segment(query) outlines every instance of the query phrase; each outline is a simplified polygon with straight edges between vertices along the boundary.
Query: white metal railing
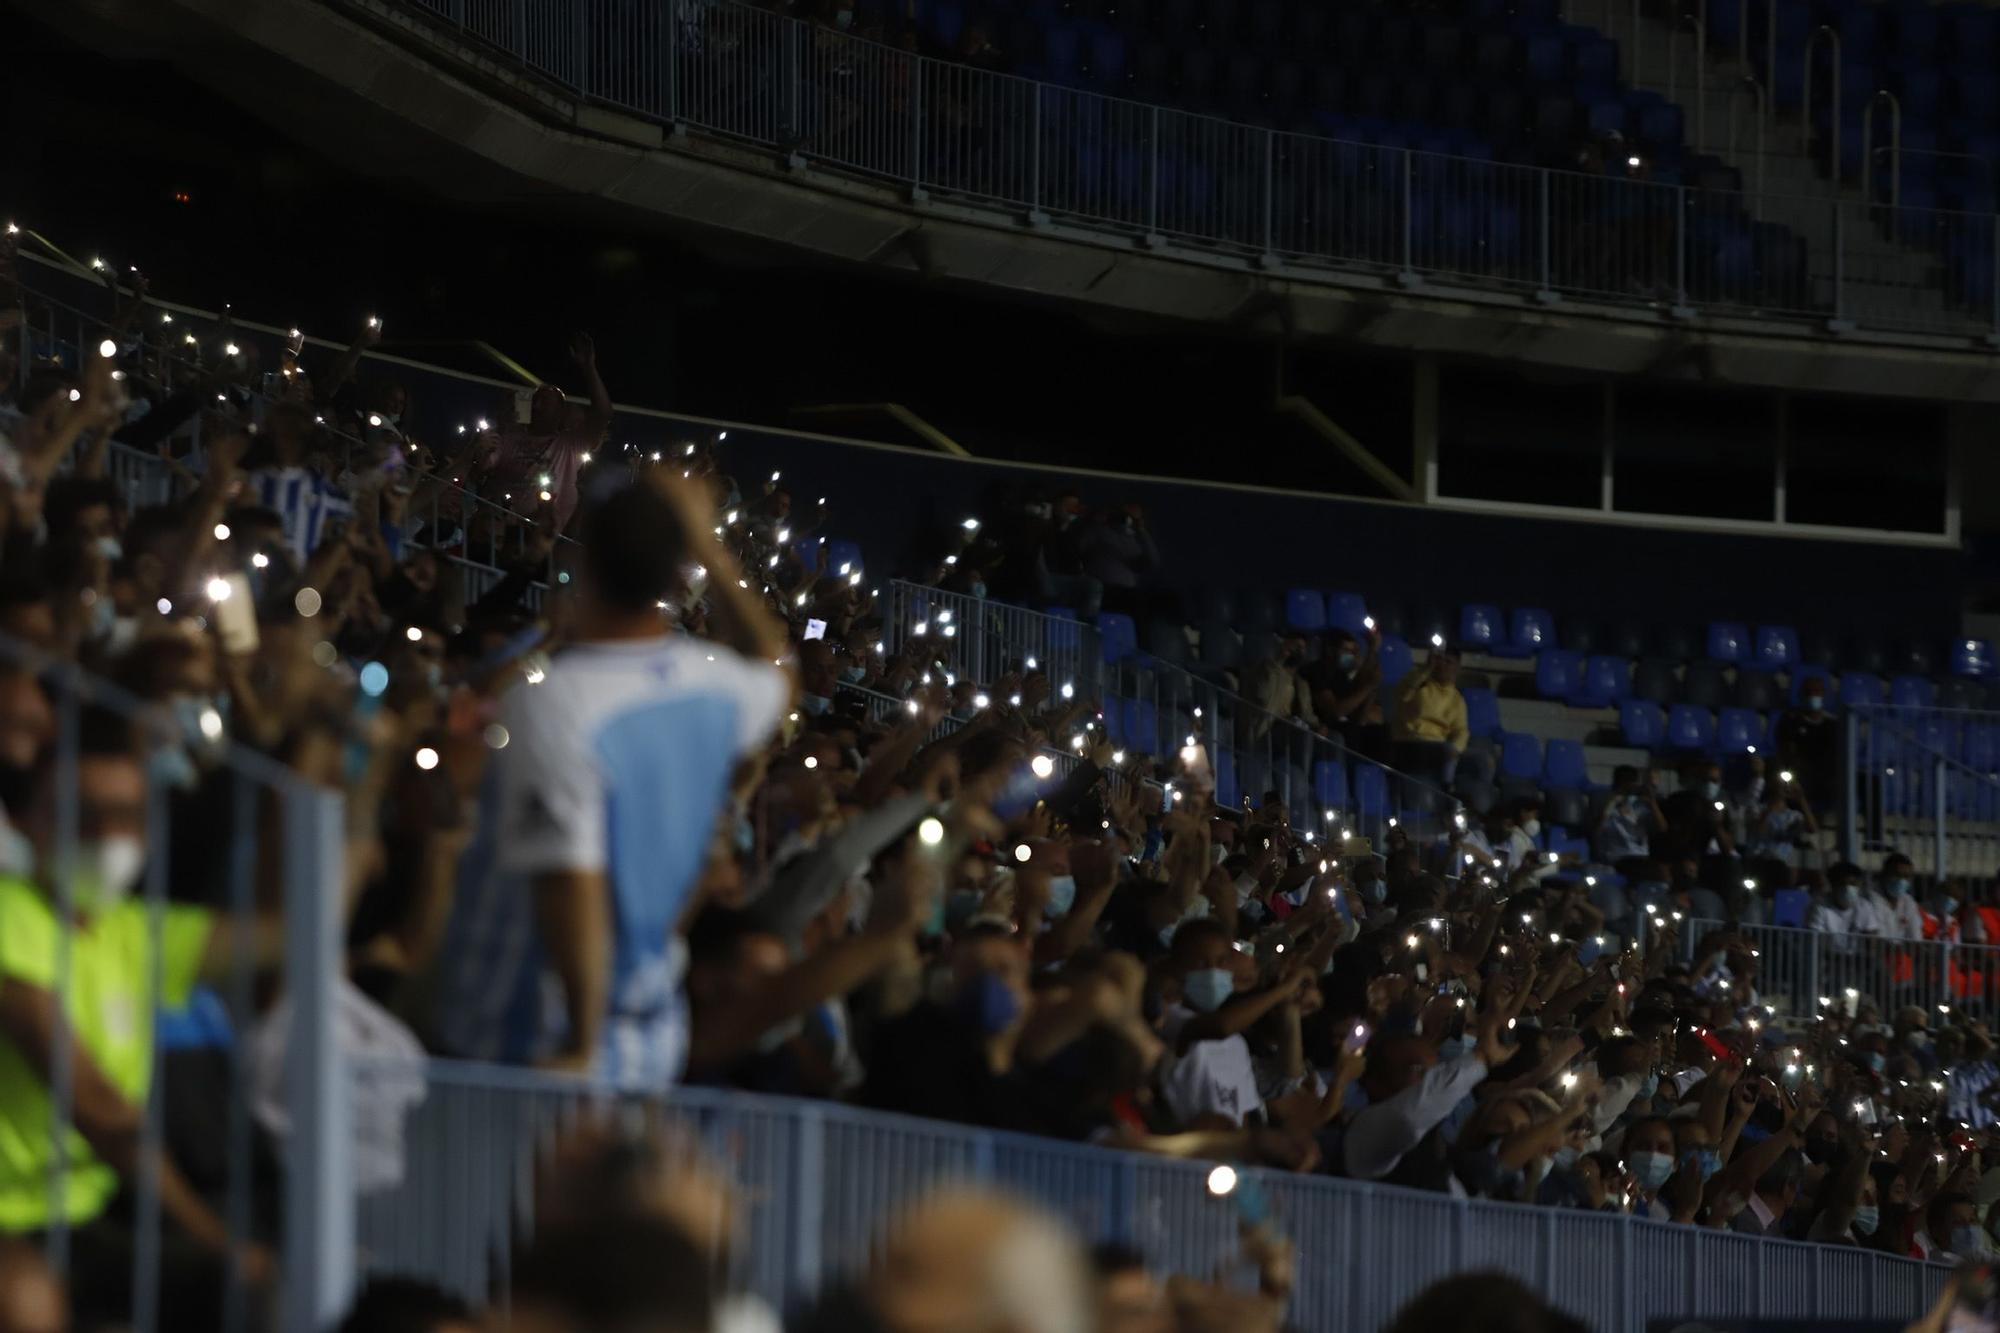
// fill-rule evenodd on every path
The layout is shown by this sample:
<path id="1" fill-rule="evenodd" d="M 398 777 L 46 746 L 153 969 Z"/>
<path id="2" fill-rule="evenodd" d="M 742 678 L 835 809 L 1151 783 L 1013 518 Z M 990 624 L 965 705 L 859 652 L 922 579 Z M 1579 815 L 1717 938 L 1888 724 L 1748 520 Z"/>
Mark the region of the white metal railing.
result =
<path id="1" fill-rule="evenodd" d="M 1807 1022 L 1825 1008 L 1853 999 L 1869 999 L 1885 1015 L 1902 1006 L 1973 1008 L 1985 1013 L 2000 1000 L 2000 946 L 1933 939 L 1904 939 L 1872 934 L 1833 934 L 1808 928 L 1726 923 L 1714 920 L 1690 919 L 1680 931 L 1684 959 L 1693 964 L 1700 939 L 1708 933 L 1725 927 L 1745 937 L 1758 953 L 1757 988 L 1760 1000 Z"/>
<path id="2" fill-rule="evenodd" d="M 1853 861 L 1871 847 L 1909 855 L 1917 869 L 1935 877 L 1988 877 L 2000 871 L 2000 713 L 1909 705 L 1855 705 L 1846 710 L 1842 842 L 1844 856 Z"/>
<path id="3" fill-rule="evenodd" d="M 1123 238 L 1290 269 L 1303 276 L 1326 265 L 1390 276 L 1512 289 L 1544 299 L 1567 295 L 1619 303 L 1838 321 L 1842 327 L 1984 335 L 2000 327 L 2000 271 L 1988 276 L 1964 257 L 1996 253 L 1994 215 L 1911 209 L 1545 169 L 1420 151 L 1399 141 L 1358 142 L 1280 131 L 936 60 L 741 4 L 674 0 L 550 0 L 526 6 L 491 0 L 380 0 L 438 21 L 437 40 L 472 39 L 581 96 L 643 117 L 762 145 L 802 164 L 896 184 L 919 202 L 935 192 L 1032 220 L 1055 216 Z M 1899 240 L 1952 258 L 1943 266 L 1883 264 L 1882 248 Z"/>
<path id="4" fill-rule="evenodd" d="M 866 1265 L 886 1228 L 923 1193 L 953 1183 L 982 1182 L 1018 1193 L 1064 1217 L 1084 1239 L 1131 1243 L 1159 1271 L 1208 1276 L 1236 1247 L 1237 1215 L 1204 1188 L 1208 1166 L 807 1101 L 682 1088 L 668 1101 L 639 1102 L 531 1071 L 433 1062 L 428 1096 L 406 1123 L 407 1178 L 360 1208 L 357 1248 L 371 1272 L 421 1276 L 477 1298 L 505 1292 L 513 1248 L 532 1219 L 536 1154 L 593 1106 L 648 1111 L 685 1128 L 735 1179 L 747 1218 L 723 1279 L 776 1305 Z M 1472 1268 L 1506 1271 L 1601 1333 L 1640 1333 L 1653 1321 L 1763 1317 L 1804 1321 L 1913 1320 L 1934 1300 L 1950 1270 L 1870 1250 L 1773 1240 L 1604 1213 L 1480 1201 L 1326 1177 L 1257 1172 L 1279 1225 L 1300 1247 L 1288 1326 L 1310 1329 L 1383 1328 L 1401 1305 L 1433 1280 Z"/>

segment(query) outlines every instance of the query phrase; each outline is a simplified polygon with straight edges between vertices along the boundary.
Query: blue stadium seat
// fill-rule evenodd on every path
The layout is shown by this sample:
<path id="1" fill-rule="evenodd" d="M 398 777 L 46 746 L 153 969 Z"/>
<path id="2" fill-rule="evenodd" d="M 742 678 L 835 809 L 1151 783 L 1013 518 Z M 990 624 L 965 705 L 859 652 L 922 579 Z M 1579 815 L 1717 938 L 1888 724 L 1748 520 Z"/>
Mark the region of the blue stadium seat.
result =
<path id="1" fill-rule="evenodd" d="M 1364 642 L 1369 631 L 1365 622 L 1370 618 L 1364 599 L 1359 594 L 1336 592 L 1328 594 L 1326 601 L 1326 623 L 1329 627 L 1342 629 Z"/>
<path id="2" fill-rule="evenodd" d="M 1586 791 L 1594 786 L 1588 775 L 1585 749 L 1580 741 L 1557 738 L 1549 741 L 1546 748 L 1542 776 L 1546 784 Z"/>
<path id="3" fill-rule="evenodd" d="M 1354 783 L 1355 806 L 1364 818 L 1380 818 L 1393 813 L 1389 793 L 1387 776 L 1384 770 L 1374 763 L 1363 761 L 1357 765 Z"/>
<path id="4" fill-rule="evenodd" d="M 1752 710 L 1732 707 L 1722 709 L 1716 726 L 1715 737 L 1715 749 L 1722 755 L 1742 754 L 1765 747 L 1766 727 L 1763 715 Z"/>
<path id="5" fill-rule="evenodd" d="M 1712 622 L 1708 628 L 1707 645 L 1707 657 L 1713 661 L 1727 663 L 1740 663 L 1746 661 L 1750 655 L 1751 643 L 1749 632 L 1743 624 L 1735 622 Z"/>
<path id="6" fill-rule="evenodd" d="M 1784 626 L 1760 626 L 1756 635 L 1754 655 L 1751 664 L 1765 671 L 1787 670 L 1799 662 L 1798 636 L 1794 629 Z"/>
<path id="7" fill-rule="evenodd" d="M 1502 737 L 1501 772 L 1505 777 L 1539 779 L 1542 769 L 1541 743 L 1537 737 L 1527 733 L 1509 732 Z"/>
<path id="8" fill-rule="evenodd" d="M 829 575 L 836 577 L 844 577 L 851 572 L 865 569 L 862 551 L 858 543 L 843 539 L 830 539 L 827 543 Z"/>
<path id="9" fill-rule="evenodd" d="M 1308 589 L 1291 589 L 1286 595 L 1286 622 L 1291 629 L 1309 633 L 1318 633 L 1326 626 L 1325 605 L 1320 594 Z"/>
<path id="10" fill-rule="evenodd" d="M 1664 743 L 1666 732 L 1666 716 L 1659 703 L 1641 699 L 1627 699 L 1620 703 L 1620 726 L 1625 745 L 1653 749 L 1658 748 Z"/>
<path id="11" fill-rule="evenodd" d="M 1770 894 L 1773 926 L 1789 928 L 1802 928 L 1805 924 L 1806 913 L 1810 902 L 1810 894 L 1804 889 L 1779 889 Z"/>
<path id="12" fill-rule="evenodd" d="M 1399 635 L 1385 633 L 1382 637 L 1378 652 L 1381 665 L 1383 686 L 1393 688 L 1413 667 L 1413 653 L 1408 643 Z M 1468 697 L 1468 712 L 1470 712 L 1470 702 Z"/>
<path id="13" fill-rule="evenodd" d="M 1107 694 L 1102 700 L 1102 720 L 1106 739 L 1119 747 L 1127 743 L 1124 706 L 1127 701 L 1115 695 Z"/>
<path id="14" fill-rule="evenodd" d="M 1600 654 L 1586 659 L 1569 701 L 1576 707 L 1608 707 L 1617 705 L 1631 695 L 1632 671 L 1630 662 L 1622 657 Z"/>
<path id="15" fill-rule="evenodd" d="M 1124 744 L 1140 753 L 1156 755 L 1160 753 L 1157 710 L 1148 701 L 1128 699 L 1123 702 L 1122 711 L 1124 722 Z"/>
<path id="16" fill-rule="evenodd" d="M 1890 687 L 1890 703 L 1900 707 L 1931 707 L 1936 704 L 1936 685 L 1926 677 L 1906 674 L 1894 677 Z"/>
<path id="17" fill-rule="evenodd" d="M 1557 644 L 1554 618 L 1548 611 L 1537 608 L 1516 608 L 1510 616 L 1508 640 L 1504 647 L 1492 649 L 1497 655 L 1520 658 L 1531 657 L 1545 648 L 1555 648 Z"/>
<path id="18" fill-rule="evenodd" d="M 1880 705 L 1886 701 L 1887 693 L 1886 686 L 1880 677 L 1867 672 L 1851 671 L 1840 675 L 1840 702 L 1845 707 Z"/>
<path id="19" fill-rule="evenodd" d="M 1314 799 L 1322 809 L 1344 810 L 1349 805 L 1349 788 L 1346 766 L 1342 760 L 1321 760 L 1314 763 L 1312 770 Z"/>
<path id="20" fill-rule="evenodd" d="M 1982 639 L 1967 638 L 1954 641 L 1952 649 L 1951 671 L 1954 675 L 1966 677 L 1985 677 L 1993 675 L 1995 663 L 1992 642 Z"/>
<path id="21" fill-rule="evenodd" d="M 1567 699 L 1578 688 L 1582 675 L 1582 663 L 1576 653 L 1553 647 L 1541 650 L 1535 660 L 1535 681 L 1537 693 L 1544 699 Z"/>
<path id="22" fill-rule="evenodd" d="M 1466 604 L 1461 611 L 1458 643 L 1462 649 L 1492 652 L 1502 645 L 1503 621 L 1499 608 L 1491 604 Z"/>
<path id="23" fill-rule="evenodd" d="M 1664 741 L 1666 748 L 1679 751 L 1696 751 L 1706 754 L 1713 749 L 1715 737 L 1715 718 L 1707 709 L 1679 703 L 1668 712 Z"/>
<path id="24" fill-rule="evenodd" d="M 1108 663 L 1120 662 L 1133 655 L 1137 650 L 1137 629 L 1132 617 L 1119 613 L 1106 612 L 1098 615 L 1096 622 L 1102 643 L 1104 661 Z"/>
<path id="25" fill-rule="evenodd" d="M 1468 730 L 1472 737 L 1490 737 L 1500 735 L 1501 729 L 1497 696 L 1491 688 L 1472 687 L 1460 690 L 1466 704 Z"/>

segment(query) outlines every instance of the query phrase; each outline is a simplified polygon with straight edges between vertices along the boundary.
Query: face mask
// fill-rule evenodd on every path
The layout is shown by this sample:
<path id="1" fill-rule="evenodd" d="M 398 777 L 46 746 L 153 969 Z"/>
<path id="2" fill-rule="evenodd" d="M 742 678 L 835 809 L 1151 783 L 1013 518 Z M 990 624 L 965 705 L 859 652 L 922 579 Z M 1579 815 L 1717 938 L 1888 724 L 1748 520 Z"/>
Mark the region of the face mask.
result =
<path id="1" fill-rule="evenodd" d="M 1839 908 L 1845 909 L 1852 906 L 1854 899 L 1854 892 L 1851 886 L 1843 885 L 1836 888 L 1833 893 L 1833 902 Z"/>
<path id="2" fill-rule="evenodd" d="M 1961 1257 L 1976 1255 L 1981 1253 L 1985 1250 L 1984 1236 L 1976 1225 L 1964 1224 L 1952 1229 L 1949 1247 L 1952 1253 Z"/>
<path id="3" fill-rule="evenodd" d="M 1580 1155 L 1580 1149 L 1572 1147 L 1564 1147 L 1554 1152 L 1551 1157 L 1551 1168 L 1558 1171 L 1567 1171 L 1575 1162 Z"/>
<path id="4" fill-rule="evenodd" d="M 1656 1190 L 1671 1176 L 1675 1163 L 1669 1154 L 1658 1152 L 1638 1152 L 1630 1155 L 1629 1160 L 1634 1177 L 1641 1187 L 1649 1191 Z"/>
<path id="5" fill-rule="evenodd" d="M 156 785 L 181 791 L 192 791 L 198 784 L 198 772 L 193 761 L 182 747 L 164 746 L 148 755 L 147 766 L 149 781 Z"/>
<path id="6" fill-rule="evenodd" d="M 1879 1208 L 1872 1206 L 1865 1206 L 1855 1209 L 1852 1225 L 1853 1232 L 1863 1236 L 1872 1236 L 1879 1226 L 1880 1216 Z"/>
<path id="7" fill-rule="evenodd" d="M 1007 1030 L 1019 1014 L 1019 1004 L 1014 992 L 997 973 L 986 972 L 980 974 L 960 990 L 957 996 L 956 1007 L 959 1017 L 985 1037 L 995 1036 Z"/>
<path id="8" fill-rule="evenodd" d="M 848 683 L 858 683 L 866 677 L 866 668 L 858 665 L 842 669 L 840 676 L 841 680 Z"/>
<path id="9" fill-rule="evenodd" d="M 1889 894 L 1896 897 L 1906 896 L 1911 891 L 1911 881 L 1904 878 L 1898 878 L 1888 882 L 1886 887 Z"/>
<path id="10" fill-rule="evenodd" d="M 838 29 L 845 30 L 851 28 L 853 17 L 852 10 L 841 10 L 836 12 L 835 19 L 835 24 Z"/>
<path id="11" fill-rule="evenodd" d="M 1886 1054 L 1879 1052 L 1867 1052 L 1864 1058 L 1867 1066 L 1872 1072 L 1881 1073 L 1886 1067 Z"/>
<path id="12" fill-rule="evenodd" d="M 832 700 L 828 697 L 802 693 L 800 697 L 800 705 L 803 711 L 815 716 L 823 716 L 831 711 Z"/>
<path id="13" fill-rule="evenodd" d="M 117 835 L 103 839 L 78 842 L 65 874 L 63 867 L 58 867 L 57 878 L 69 881 L 72 902 L 77 911 L 95 915 L 112 909 L 128 897 L 144 866 L 146 851 L 138 838 L 127 835 Z"/>
<path id="14" fill-rule="evenodd" d="M 1049 882 L 1049 897 L 1045 907 L 1045 915 L 1049 917 L 1059 917 L 1067 914 L 1074 904 L 1076 893 L 1076 882 L 1072 875 L 1052 876 Z"/>
<path id="15" fill-rule="evenodd" d="M 1183 982 L 1183 995 L 1190 1007 L 1201 1013 L 1213 1013 L 1233 994 L 1233 974 L 1224 968 L 1209 968 L 1190 972 Z"/>
<path id="16" fill-rule="evenodd" d="M 1523 822 L 1520 826 L 1520 831 L 1532 840 L 1541 834 L 1541 824 L 1539 819 L 1532 818 Z"/>
<path id="17" fill-rule="evenodd" d="M 1698 1166 L 1701 1179 L 1704 1183 L 1721 1170 L 1721 1161 L 1713 1148 L 1691 1149 L 1682 1155 L 1681 1160 L 1682 1166 L 1693 1160 Z"/>
<path id="18" fill-rule="evenodd" d="M 974 598 L 984 600 L 987 596 L 987 586 L 982 580 L 974 580 L 970 586 L 970 593 Z"/>
<path id="19" fill-rule="evenodd" d="M 1807 695 L 1804 700 L 1806 706 L 1809 711 L 1816 713 L 1821 712 L 1824 706 L 1824 698 L 1817 695 Z"/>
<path id="20" fill-rule="evenodd" d="M 443 667 L 441 663 L 434 662 L 426 664 L 425 677 L 427 687 L 434 691 L 439 689 L 443 682 Z"/>
<path id="21" fill-rule="evenodd" d="M 1367 901 L 1378 905 L 1386 902 L 1387 894 L 1386 880 L 1376 879 L 1367 882 L 1362 891 Z"/>
<path id="22" fill-rule="evenodd" d="M 734 841 L 737 851 L 747 854 L 754 850 L 756 842 L 756 831 L 753 822 L 746 816 L 739 816 L 735 823 Z"/>
<path id="23" fill-rule="evenodd" d="M 122 544 L 117 536 L 106 535 L 95 538 L 91 545 L 93 551 L 107 561 L 116 562 L 122 558 Z"/>
<path id="24" fill-rule="evenodd" d="M 1337 655 L 1336 662 L 1340 670 L 1344 672 L 1352 672 L 1357 664 L 1356 654 L 1344 652 Z"/>
<path id="25" fill-rule="evenodd" d="M 1721 784 L 1716 781 L 1708 781 L 1703 784 L 1702 789 L 1705 798 L 1711 801 L 1718 799 L 1721 794 Z"/>
<path id="26" fill-rule="evenodd" d="M 1651 1072 L 1640 1084 L 1637 1096 L 1638 1100 L 1650 1100 L 1656 1096 L 1659 1082 L 1658 1072 Z"/>
<path id="27" fill-rule="evenodd" d="M 1938 901 L 1938 911 L 1940 915 L 1949 916 L 1957 910 L 1958 904 L 1957 899 L 1947 896 Z"/>

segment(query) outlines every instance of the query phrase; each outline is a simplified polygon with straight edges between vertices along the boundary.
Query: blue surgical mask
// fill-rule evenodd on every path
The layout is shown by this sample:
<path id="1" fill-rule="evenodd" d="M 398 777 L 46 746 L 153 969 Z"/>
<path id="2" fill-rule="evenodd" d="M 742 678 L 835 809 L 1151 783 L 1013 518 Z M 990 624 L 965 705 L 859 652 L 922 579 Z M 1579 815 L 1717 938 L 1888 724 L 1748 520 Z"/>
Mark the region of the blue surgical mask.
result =
<path id="1" fill-rule="evenodd" d="M 1886 1055 L 1881 1052 L 1867 1052 L 1864 1057 L 1866 1065 L 1872 1072 L 1880 1073 L 1884 1071 L 1886 1064 Z"/>
<path id="2" fill-rule="evenodd" d="M 164 746 L 153 751 L 148 757 L 147 768 L 149 780 L 157 786 L 183 791 L 193 791 L 198 785 L 198 770 L 186 750 L 179 746 Z"/>
<path id="3" fill-rule="evenodd" d="M 981 580 L 976 580 L 971 583 L 969 590 L 973 597 L 984 600 L 987 596 L 987 585 Z"/>
<path id="4" fill-rule="evenodd" d="M 1657 1095 L 1659 1080 L 1658 1072 L 1650 1072 L 1640 1085 L 1637 1095 L 1638 1100 L 1650 1100 Z"/>
<path id="5" fill-rule="evenodd" d="M 1940 915 L 1949 916 L 1956 912 L 1959 905 L 1956 899 L 1946 895 L 1938 901 L 1938 910 Z"/>
<path id="6" fill-rule="evenodd" d="M 956 1006 L 959 1016 L 983 1036 L 990 1037 L 1004 1032 L 1015 1020 L 1019 1013 L 1019 1002 L 1014 992 L 996 972 L 982 972 L 965 985 L 958 993 Z"/>
<path id="7" fill-rule="evenodd" d="M 1552 1169 L 1560 1171 L 1567 1171 L 1575 1162 L 1580 1155 L 1580 1149 L 1566 1146 L 1558 1149 L 1551 1156 Z"/>
<path id="8" fill-rule="evenodd" d="M 1379 905 L 1387 901 L 1387 888 L 1386 881 L 1378 878 L 1368 882 L 1363 894 L 1370 903 Z"/>
<path id="9" fill-rule="evenodd" d="M 855 665 L 843 669 L 840 674 L 841 680 L 848 683 L 858 683 L 866 677 L 866 667 L 859 665 Z"/>
<path id="10" fill-rule="evenodd" d="M 1225 968 L 1209 968 L 1190 971 L 1183 981 L 1183 994 L 1188 1005 L 1200 1013 L 1213 1013 L 1233 994 L 1233 974 Z"/>
<path id="11" fill-rule="evenodd" d="M 1972 1224 L 1963 1224 L 1951 1230 L 1949 1248 L 1953 1254 L 1962 1258 L 1982 1254 L 1985 1250 L 1985 1239 L 1979 1227 Z"/>
<path id="12" fill-rule="evenodd" d="M 802 693 L 800 697 L 800 706 L 803 711 L 815 716 L 823 716 L 831 711 L 832 703 L 831 698 L 806 693 Z"/>
<path id="13" fill-rule="evenodd" d="M 1704 1183 L 1721 1171 L 1722 1163 L 1716 1150 L 1710 1148 L 1690 1149 L 1682 1154 L 1681 1161 L 1683 1165 L 1690 1161 L 1696 1162 L 1701 1178 Z"/>
<path id="14" fill-rule="evenodd" d="M 1890 881 L 1886 884 L 1886 891 L 1892 896 L 1899 897 L 1906 896 L 1911 890 L 1911 881 L 1906 878 L 1898 878 Z"/>
<path id="15" fill-rule="evenodd" d="M 1641 1151 L 1629 1155 L 1628 1162 L 1635 1179 L 1642 1188 L 1649 1191 L 1657 1190 L 1671 1175 L 1674 1169 L 1674 1160 L 1668 1153 Z"/>
<path id="16" fill-rule="evenodd" d="M 1864 1206 L 1856 1209 L 1851 1228 L 1858 1234 L 1864 1236 L 1872 1236 L 1879 1226 L 1880 1216 L 1879 1208 L 1875 1206 Z"/>
<path id="17" fill-rule="evenodd" d="M 1721 792 L 1721 784 L 1716 781 L 1706 781 L 1701 788 L 1705 798 L 1711 801 L 1719 799 Z"/>
<path id="18" fill-rule="evenodd" d="M 1049 881 L 1049 896 L 1045 908 L 1045 915 L 1049 917 L 1059 917 L 1065 915 L 1072 909 L 1076 894 L 1076 882 L 1073 875 L 1052 876 Z"/>
<path id="19" fill-rule="evenodd" d="M 1823 711 L 1824 705 L 1824 697 L 1817 695 L 1809 695 L 1804 698 L 1805 707 L 1810 711 L 1816 713 Z"/>
<path id="20" fill-rule="evenodd" d="M 1340 670 L 1344 672 L 1352 672 L 1357 664 L 1357 658 L 1354 653 L 1344 652 L 1337 655 L 1336 662 Z"/>

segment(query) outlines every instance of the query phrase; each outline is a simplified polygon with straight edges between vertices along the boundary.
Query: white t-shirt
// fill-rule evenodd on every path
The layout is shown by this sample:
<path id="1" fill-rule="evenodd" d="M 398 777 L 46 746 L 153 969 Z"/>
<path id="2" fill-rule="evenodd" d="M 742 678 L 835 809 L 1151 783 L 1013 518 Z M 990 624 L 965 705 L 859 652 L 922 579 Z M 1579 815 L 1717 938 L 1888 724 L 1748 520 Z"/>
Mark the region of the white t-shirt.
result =
<path id="1" fill-rule="evenodd" d="M 578 645 L 556 656 L 542 682 L 514 687 L 500 712 L 510 742 L 493 757 L 482 793 L 478 837 L 463 859 L 440 994 L 439 1031 L 451 1051 L 468 1058 L 530 1063 L 557 1048 L 569 1025 L 558 980 L 547 964 L 536 927 L 532 882 L 537 875 L 602 871 L 609 884 L 614 935 L 609 1002 L 596 1072 L 624 1086 L 664 1087 L 677 1078 L 686 1053 L 686 1017 L 679 991 L 686 953 L 674 929 L 702 870 L 736 762 L 770 735 L 789 696 L 783 672 L 700 640 L 664 637 Z"/>
<path id="2" fill-rule="evenodd" d="M 1196 1042 L 1174 1060 L 1162 1080 L 1162 1091 L 1169 1109 L 1180 1123 L 1187 1126 L 1203 1115 L 1220 1115 L 1239 1127 L 1247 1117 L 1264 1109 L 1248 1043 L 1240 1034 L 1221 1039 Z M 1176 1004 L 1166 1015 L 1162 1026 L 1169 1046 L 1177 1045 L 1181 1029 L 1196 1016 L 1192 1009 Z"/>

